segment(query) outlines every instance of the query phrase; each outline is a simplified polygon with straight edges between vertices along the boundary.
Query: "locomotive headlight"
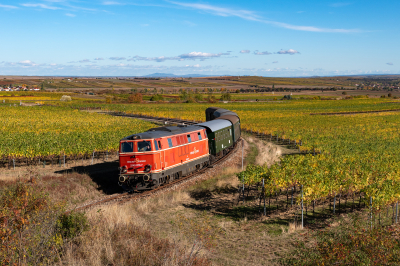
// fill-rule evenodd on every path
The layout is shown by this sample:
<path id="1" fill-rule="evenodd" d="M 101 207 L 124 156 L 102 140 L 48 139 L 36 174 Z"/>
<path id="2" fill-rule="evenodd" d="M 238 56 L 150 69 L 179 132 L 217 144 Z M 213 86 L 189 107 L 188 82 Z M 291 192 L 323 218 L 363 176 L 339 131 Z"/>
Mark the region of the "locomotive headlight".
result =
<path id="1" fill-rule="evenodd" d="M 150 172 L 152 167 L 149 163 L 148 165 L 145 166 L 144 171 L 146 172 Z"/>
<path id="2" fill-rule="evenodd" d="M 123 173 L 127 173 L 128 169 L 127 170 L 127 166 L 124 166 L 120 167 L 120 172 Z"/>
<path id="3" fill-rule="evenodd" d="M 127 177 L 125 176 L 119 176 L 119 180 L 122 184 L 123 183 L 127 180 Z"/>

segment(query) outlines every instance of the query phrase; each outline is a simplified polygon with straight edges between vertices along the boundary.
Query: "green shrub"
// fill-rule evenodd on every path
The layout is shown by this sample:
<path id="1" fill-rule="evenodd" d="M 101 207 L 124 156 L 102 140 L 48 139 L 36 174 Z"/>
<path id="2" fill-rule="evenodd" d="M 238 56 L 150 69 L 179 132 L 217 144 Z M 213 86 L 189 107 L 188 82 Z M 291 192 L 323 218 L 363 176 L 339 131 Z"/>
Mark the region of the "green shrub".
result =
<path id="1" fill-rule="evenodd" d="M 82 213 L 72 212 L 68 214 L 64 214 L 60 216 L 57 222 L 58 228 L 57 228 L 59 233 L 64 237 L 62 238 L 73 238 L 77 236 L 83 232 L 89 229 L 89 225 L 87 219 L 87 218 L 84 213 Z"/>
<path id="2" fill-rule="evenodd" d="M 225 101 L 230 101 L 231 99 L 231 94 L 227 92 L 228 93 L 223 93 L 221 96 L 220 100 Z"/>
<path id="3" fill-rule="evenodd" d="M 199 93 L 196 93 L 194 96 L 195 100 L 198 101 L 203 101 L 203 95 Z"/>
<path id="4" fill-rule="evenodd" d="M 150 99 L 150 101 L 163 101 L 164 99 L 164 97 L 160 94 L 157 94 L 153 95 Z"/>

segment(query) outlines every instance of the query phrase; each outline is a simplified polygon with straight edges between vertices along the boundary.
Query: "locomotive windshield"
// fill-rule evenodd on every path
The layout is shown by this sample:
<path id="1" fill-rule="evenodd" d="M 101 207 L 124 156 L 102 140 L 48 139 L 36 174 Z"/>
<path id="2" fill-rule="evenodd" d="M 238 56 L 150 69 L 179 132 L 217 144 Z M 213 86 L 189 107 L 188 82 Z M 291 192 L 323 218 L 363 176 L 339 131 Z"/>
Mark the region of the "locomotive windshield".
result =
<path id="1" fill-rule="evenodd" d="M 138 151 L 140 152 L 147 151 L 151 151 L 151 142 L 149 141 L 142 141 L 137 143 L 138 145 Z"/>
<path id="2" fill-rule="evenodd" d="M 134 148 L 134 143 L 132 142 L 122 142 L 121 147 L 121 153 L 126 153 L 133 152 Z"/>

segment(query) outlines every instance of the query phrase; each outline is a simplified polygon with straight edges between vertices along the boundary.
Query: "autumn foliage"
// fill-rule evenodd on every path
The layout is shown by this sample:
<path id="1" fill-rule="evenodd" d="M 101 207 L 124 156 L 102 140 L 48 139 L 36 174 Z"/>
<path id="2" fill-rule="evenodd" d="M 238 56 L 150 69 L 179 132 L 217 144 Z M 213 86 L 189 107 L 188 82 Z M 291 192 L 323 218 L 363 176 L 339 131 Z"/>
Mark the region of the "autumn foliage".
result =
<path id="1" fill-rule="evenodd" d="M 143 99 L 141 98 L 143 98 L 141 93 L 137 93 L 130 95 L 128 98 L 128 102 L 133 103 L 138 103 L 142 102 Z"/>
<path id="2" fill-rule="evenodd" d="M 47 196 L 43 193 L 35 191 L 33 187 L 18 181 L 15 185 L 5 189 L 1 194 L 0 199 L 0 265 L 24 265 L 28 264 L 35 265 L 48 263 L 47 258 L 51 258 L 57 251 L 63 242 L 62 237 L 57 232 L 56 226 L 57 222 L 57 218 L 62 208 L 60 205 L 51 205 Z"/>

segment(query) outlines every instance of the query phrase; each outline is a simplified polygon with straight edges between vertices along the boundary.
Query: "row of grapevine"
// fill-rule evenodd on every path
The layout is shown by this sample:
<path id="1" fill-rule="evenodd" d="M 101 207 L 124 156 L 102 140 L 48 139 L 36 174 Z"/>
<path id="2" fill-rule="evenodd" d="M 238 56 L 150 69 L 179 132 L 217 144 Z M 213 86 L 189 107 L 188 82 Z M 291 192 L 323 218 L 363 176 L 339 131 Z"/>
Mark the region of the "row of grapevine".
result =
<path id="1" fill-rule="evenodd" d="M 6 160 L 24 158 L 28 159 L 50 157 L 56 155 L 63 155 L 70 156 L 74 155 L 91 154 L 95 151 L 114 151 L 118 149 L 118 144 L 120 139 L 128 135 L 138 132 L 143 132 L 154 126 L 153 124 L 139 120 L 121 118 L 94 113 L 82 112 L 66 107 L 38 106 L 37 107 L 7 106 L 0 106 L 0 129 L 1 133 L 0 144 L 0 160 Z"/>
<path id="2" fill-rule="evenodd" d="M 400 156 L 400 140 L 399 136 L 400 122 L 400 113 L 395 111 L 398 107 L 398 103 L 384 99 L 355 99 L 336 101 L 289 101 L 269 103 L 233 103 L 225 104 L 221 107 L 237 112 L 241 118 L 242 128 L 288 139 L 298 142 L 302 140 L 301 150 L 316 150 L 321 153 L 314 156 L 310 155 L 289 156 L 282 159 L 280 163 L 274 165 L 270 168 L 264 167 L 256 167 L 245 172 L 245 182 L 249 184 L 265 179 L 265 192 L 270 193 L 296 185 L 304 185 L 304 200 L 307 204 L 317 199 L 363 191 L 366 198 L 372 197 L 374 207 L 379 209 L 398 201 L 400 197 L 400 167 L 398 163 Z M 160 104 L 156 105 L 92 105 L 101 109 L 137 114 L 145 114 L 155 116 L 177 118 L 200 121 L 204 119 L 204 110 L 210 105 L 206 104 Z M 393 112 L 365 113 L 346 115 L 309 115 L 317 113 L 357 112 L 387 110 L 393 110 Z"/>

